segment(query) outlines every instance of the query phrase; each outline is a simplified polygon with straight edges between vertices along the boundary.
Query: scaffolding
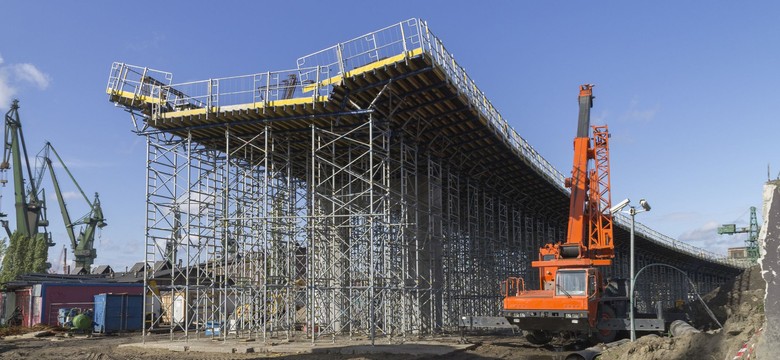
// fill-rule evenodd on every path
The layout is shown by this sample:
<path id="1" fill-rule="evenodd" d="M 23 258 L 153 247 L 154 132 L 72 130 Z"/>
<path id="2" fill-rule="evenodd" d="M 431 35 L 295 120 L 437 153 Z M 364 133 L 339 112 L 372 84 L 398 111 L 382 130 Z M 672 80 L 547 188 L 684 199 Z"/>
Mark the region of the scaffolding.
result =
<path id="1" fill-rule="evenodd" d="M 294 69 L 172 85 L 172 73 L 120 63 L 112 64 L 107 90 L 111 101 L 128 111 L 138 133 L 147 139 L 145 265 L 145 331 L 162 328 L 191 337 L 291 338 L 302 333 L 313 342 L 338 336 L 401 339 L 454 331 L 464 315 L 497 315 L 501 307 L 500 280 L 519 275 L 530 285 L 539 277 L 530 266 L 543 243 L 564 240 L 568 199 L 562 176 L 511 128 L 423 21 L 411 19 L 303 57 Z M 689 269 L 704 292 L 723 282 L 737 268 L 713 254 L 679 243 L 639 224 L 640 254 Z M 669 304 L 690 292 L 688 288 L 641 289 L 656 296 L 647 301 Z M 612 275 L 627 274 L 626 250 L 618 248 Z M 627 219 L 617 217 L 616 242 L 626 238 Z M 650 270 L 651 277 L 664 276 L 663 270 Z M 695 258 L 700 265 L 681 264 Z"/>

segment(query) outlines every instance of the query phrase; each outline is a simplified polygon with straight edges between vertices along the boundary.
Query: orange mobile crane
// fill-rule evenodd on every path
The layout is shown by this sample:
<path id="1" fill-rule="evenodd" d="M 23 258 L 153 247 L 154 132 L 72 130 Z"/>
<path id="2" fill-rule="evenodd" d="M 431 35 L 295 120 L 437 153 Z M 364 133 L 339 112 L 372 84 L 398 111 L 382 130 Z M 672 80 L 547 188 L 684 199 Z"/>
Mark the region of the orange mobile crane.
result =
<path id="1" fill-rule="evenodd" d="M 624 317 L 628 309 L 628 299 L 625 280 L 606 283 L 598 267 L 611 266 L 614 255 L 613 228 L 611 209 L 609 162 L 609 135 L 607 126 L 590 126 L 590 110 L 593 102 L 592 85 L 587 84 L 580 87 L 579 100 L 579 117 L 577 135 L 574 141 L 574 157 L 571 177 L 566 179 L 565 186 L 571 189 L 568 228 L 566 242 L 549 243 L 540 249 L 538 261 L 533 261 L 531 265 L 539 270 L 539 290 L 526 290 L 522 278 L 509 278 L 502 284 L 503 314 L 510 323 L 524 330 L 527 339 L 534 344 L 548 343 L 554 335 L 584 335 L 605 342 L 613 340 L 617 329 L 624 329 L 624 320 L 608 323 L 611 318 Z M 587 166 L 593 161 L 594 165 L 592 169 Z M 589 134 L 592 127 L 593 132 L 592 139 Z"/>

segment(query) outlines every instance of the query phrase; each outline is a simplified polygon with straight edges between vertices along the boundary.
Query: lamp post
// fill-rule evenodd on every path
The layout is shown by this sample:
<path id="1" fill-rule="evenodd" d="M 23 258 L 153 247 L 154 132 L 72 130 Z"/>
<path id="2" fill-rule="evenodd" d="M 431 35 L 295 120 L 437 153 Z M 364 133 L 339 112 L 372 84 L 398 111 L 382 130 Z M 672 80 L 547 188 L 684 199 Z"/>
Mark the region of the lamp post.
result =
<path id="1" fill-rule="evenodd" d="M 640 202 L 641 209 L 637 210 L 636 206 L 629 206 L 628 214 L 631 216 L 630 239 L 630 271 L 630 275 L 629 279 L 630 283 L 629 304 L 630 339 L 632 342 L 636 340 L 634 314 L 634 288 L 635 284 L 634 280 L 635 264 L 635 215 L 639 213 L 646 212 L 652 210 L 649 204 L 645 199 L 641 199 Z M 630 204 L 630 200 L 626 199 L 611 209 L 612 214 L 618 212 Z"/>

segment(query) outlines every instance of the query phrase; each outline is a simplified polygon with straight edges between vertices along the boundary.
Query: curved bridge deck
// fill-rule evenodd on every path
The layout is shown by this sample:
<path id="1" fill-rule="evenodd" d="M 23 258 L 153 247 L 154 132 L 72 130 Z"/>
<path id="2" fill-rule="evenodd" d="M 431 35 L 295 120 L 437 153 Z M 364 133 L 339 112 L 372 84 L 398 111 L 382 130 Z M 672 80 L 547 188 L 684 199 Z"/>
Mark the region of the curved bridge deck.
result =
<path id="1" fill-rule="evenodd" d="M 146 299 L 148 308 L 171 306 L 176 291 L 192 294 L 180 318 L 160 318 L 149 327 L 181 326 L 233 318 L 237 335 L 276 330 L 291 331 L 305 323 L 312 340 L 338 333 L 393 337 L 455 329 L 461 315 L 495 315 L 500 309 L 499 281 L 509 276 L 523 276 L 530 285 L 536 277 L 530 263 L 543 243 L 564 239 L 569 192 L 563 187 L 563 176 L 512 129 L 423 21 L 411 19 L 297 59 L 297 69 L 174 84 L 170 73 L 119 63 L 113 64 L 107 89 L 111 101 L 129 110 L 139 133 L 148 137 L 146 262 L 151 269 L 146 282 L 155 284 Z M 740 265 L 637 225 L 638 268 L 657 261 L 683 268 L 702 291 L 708 291 L 740 271 Z M 658 300 L 671 307 L 675 300 L 691 300 L 693 293 L 681 276 L 660 268 L 648 270 L 639 281 L 640 307 L 651 309 Z M 612 276 L 627 276 L 628 219 L 618 217 L 616 234 L 617 254 Z"/>

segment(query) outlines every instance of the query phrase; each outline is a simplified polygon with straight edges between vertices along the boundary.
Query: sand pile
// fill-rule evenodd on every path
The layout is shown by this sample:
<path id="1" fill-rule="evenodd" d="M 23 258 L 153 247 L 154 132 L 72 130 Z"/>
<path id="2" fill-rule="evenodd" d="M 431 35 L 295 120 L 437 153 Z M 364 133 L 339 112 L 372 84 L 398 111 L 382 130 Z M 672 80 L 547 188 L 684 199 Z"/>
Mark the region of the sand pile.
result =
<path id="1" fill-rule="evenodd" d="M 700 308 L 693 316 L 693 326 L 707 331 L 696 334 L 690 334 L 675 338 L 669 337 L 645 336 L 632 343 L 628 343 L 605 351 L 600 358 L 606 360 L 621 359 L 641 360 L 664 359 L 732 359 L 745 342 L 755 342 L 754 334 L 760 329 L 764 322 L 764 311 L 763 304 L 765 284 L 760 274 L 760 267 L 756 265 L 746 270 L 733 281 L 722 286 L 702 297 L 723 326 L 723 329 L 717 329 L 717 325 Z"/>

